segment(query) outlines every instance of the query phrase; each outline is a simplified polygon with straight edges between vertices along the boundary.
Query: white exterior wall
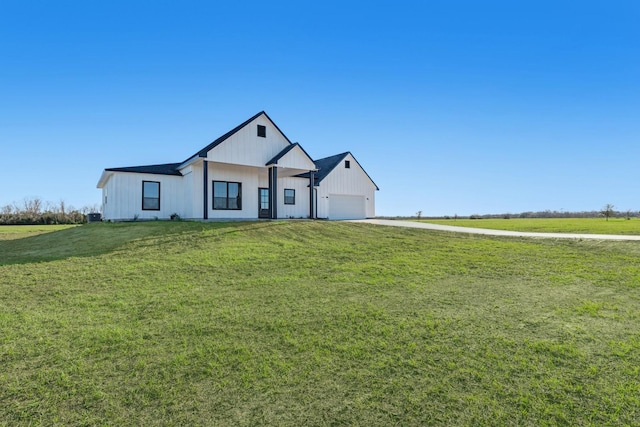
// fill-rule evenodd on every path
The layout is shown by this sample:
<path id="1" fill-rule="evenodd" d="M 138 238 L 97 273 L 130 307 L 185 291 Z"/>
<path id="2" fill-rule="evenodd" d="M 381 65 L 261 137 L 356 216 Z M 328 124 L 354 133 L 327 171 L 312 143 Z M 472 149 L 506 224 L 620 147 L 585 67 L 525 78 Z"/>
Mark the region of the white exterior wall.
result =
<path id="1" fill-rule="evenodd" d="M 257 167 L 265 167 L 266 163 L 291 144 L 263 114 L 254 120 L 208 152 L 207 160 L 211 161 Z M 266 126 L 266 137 L 257 137 L 257 124 Z"/>
<path id="2" fill-rule="evenodd" d="M 298 178 L 290 177 L 288 178 L 283 178 L 278 180 L 278 205 L 277 210 L 278 218 L 309 218 L 309 178 Z M 295 190 L 295 205 L 290 205 L 284 204 L 284 189 L 291 189 Z"/>
<path id="3" fill-rule="evenodd" d="M 181 171 L 184 175 L 188 169 L 192 172 L 184 177 L 188 179 L 188 183 L 184 185 L 190 185 L 190 190 L 185 193 L 185 204 L 191 205 L 190 206 L 191 215 L 185 218 L 194 219 L 203 219 L 203 163 L 197 163 L 186 168 Z"/>
<path id="4" fill-rule="evenodd" d="M 258 187 L 268 187 L 268 172 L 266 168 L 261 169 L 243 166 L 229 165 L 220 163 L 208 162 L 208 215 L 209 219 L 249 219 L 258 217 Z M 213 210 L 213 181 L 217 181 L 238 182 L 242 184 L 242 199 L 241 203 L 242 209 L 238 210 Z M 200 186 L 200 199 L 203 200 L 202 186 Z"/>
<path id="5" fill-rule="evenodd" d="M 372 182 L 364 171 L 350 154 L 349 154 L 332 170 L 328 176 L 323 179 L 318 188 L 317 201 L 317 218 L 328 218 L 329 214 L 330 194 L 350 195 L 365 195 L 365 213 L 368 218 L 375 217 L 375 197 L 376 187 Z M 344 167 L 344 160 L 350 161 L 350 169 Z"/>
<path id="6" fill-rule="evenodd" d="M 176 213 L 182 217 L 186 217 L 184 211 L 184 195 L 183 178 L 179 176 L 119 172 L 115 172 L 108 180 L 103 189 L 103 219 L 108 220 L 128 220 L 137 217 L 141 219 L 168 219 L 172 213 Z M 142 210 L 142 181 L 151 181 L 160 182 L 160 210 Z"/>
<path id="7" fill-rule="evenodd" d="M 301 170 L 295 172 L 296 174 L 305 172 L 311 170 L 315 169 L 315 165 L 312 160 L 308 158 L 308 157 L 299 146 L 297 146 L 291 150 L 278 160 L 277 165 L 279 168 L 288 169 L 294 169 Z"/>
<path id="8" fill-rule="evenodd" d="M 266 115 L 261 114 L 208 152 L 206 159 L 208 163 L 206 189 L 207 206 L 203 205 L 205 188 L 203 162 L 194 156 L 193 162 L 181 170 L 182 176 L 105 171 L 99 182 L 103 192 L 103 217 L 108 220 L 143 219 L 166 219 L 175 213 L 186 219 L 202 219 L 205 208 L 209 219 L 253 219 L 258 217 L 258 188 L 269 188 L 267 163 L 291 144 Z M 315 169 L 315 165 L 297 144 L 277 161 L 277 218 L 307 218 L 309 214 L 309 180 L 293 176 Z M 315 197 L 317 204 L 315 213 L 318 218 L 328 218 L 330 210 L 330 195 L 364 196 L 366 217 L 375 217 L 375 186 L 350 153 L 345 159 L 352 163 L 349 169 L 344 169 L 344 160 L 321 182 Z M 242 184 L 242 210 L 213 210 L 213 181 L 238 182 Z M 160 211 L 142 210 L 142 181 L 160 181 Z M 295 205 L 284 205 L 284 189 L 295 189 Z M 266 137 L 257 137 L 257 124 L 266 126 Z"/>
<path id="9" fill-rule="evenodd" d="M 189 219 L 196 217 L 196 212 L 194 212 L 194 190 L 194 173 L 193 168 L 190 166 L 180 171 L 183 175 L 182 180 L 182 205 L 183 214 L 180 218 Z"/>

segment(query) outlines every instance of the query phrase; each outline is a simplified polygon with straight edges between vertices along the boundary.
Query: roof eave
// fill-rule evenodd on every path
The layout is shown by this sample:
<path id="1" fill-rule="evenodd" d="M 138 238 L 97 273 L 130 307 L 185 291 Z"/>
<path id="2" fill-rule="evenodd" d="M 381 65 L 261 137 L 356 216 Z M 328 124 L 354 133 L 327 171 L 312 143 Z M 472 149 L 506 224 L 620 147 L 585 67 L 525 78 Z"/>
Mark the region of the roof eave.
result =
<path id="1" fill-rule="evenodd" d="M 97 188 L 103 188 L 106 184 L 108 180 L 114 173 L 114 172 L 105 169 L 102 173 L 100 178 L 97 184 Z"/>

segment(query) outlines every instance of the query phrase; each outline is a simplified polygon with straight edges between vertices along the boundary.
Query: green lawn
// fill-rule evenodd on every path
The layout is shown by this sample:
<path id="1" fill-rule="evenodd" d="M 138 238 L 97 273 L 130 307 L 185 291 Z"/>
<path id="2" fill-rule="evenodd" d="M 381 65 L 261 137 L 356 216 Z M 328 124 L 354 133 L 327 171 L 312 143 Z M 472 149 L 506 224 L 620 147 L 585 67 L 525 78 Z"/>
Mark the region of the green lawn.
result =
<path id="1" fill-rule="evenodd" d="M 420 220 L 420 222 L 466 227 L 532 232 L 588 233 L 589 234 L 621 234 L 640 235 L 640 218 L 633 218 L 629 220 L 621 218 L 612 218 L 607 221 L 603 218 L 513 218 L 511 219 L 474 219 Z"/>
<path id="2" fill-rule="evenodd" d="M 85 225 L 41 234 L 25 233 L 22 238 L 0 240 L 0 425 L 460 425 L 639 425 L 640 419 L 640 247 L 636 242 L 577 241 L 497 238 L 351 223 L 302 221 L 298 222 L 213 223 L 161 222 Z"/>
<path id="3" fill-rule="evenodd" d="M 40 234 L 67 229 L 67 228 L 76 227 L 76 225 L 0 225 L 0 240 L 20 239 L 25 237 L 27 235 L 33 236 Z"/>

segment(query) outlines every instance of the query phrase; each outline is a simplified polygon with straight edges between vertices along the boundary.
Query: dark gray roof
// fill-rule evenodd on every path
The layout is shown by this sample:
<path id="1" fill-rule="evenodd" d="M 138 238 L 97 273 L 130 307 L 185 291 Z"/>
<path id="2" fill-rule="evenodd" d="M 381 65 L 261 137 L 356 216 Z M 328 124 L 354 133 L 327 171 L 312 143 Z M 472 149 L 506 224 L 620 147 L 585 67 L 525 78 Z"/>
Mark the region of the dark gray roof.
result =
<path id="1" fill-rule="evenodd" d="M 296 146 L 300 146 L 298 145 L 300 144 L 297 143 L 289 145 L 282 150 L 274 157 L 265 164 L 266 166 L 274 164 L 277 164 L 278 160 L 280 159 L 290 151 Z"/>
<path id="2" fill-rule="evenodd" d="M 163 164 L 140 166 L 125 167 L 113 168 L 108 168 L 104 170 L 109 171 L 126 172 L 143 173 L 153 174 L 168 175 L 176 175 L 181 176 L 181 173 L 176 169 L 181 163 L 171 163 L 169 164 Z"/>
<path id="3" fill-rule="evenodd" d="M 314 178 L 314 185 L 319 185 L 322 180 L 328 176 L 330 172 L 344 160 L 347 155 L 351 155 L 354 160 L 367 176 L 376 187 L 376 190 L 379 190 L 378 186 L 375 183 L 364 169 L 355 158 L 351 152 L 345 152 L 335 155 L 316 160 L 314 160 L 315 165 L 318 170 L 315 174 Z M 299 177 L 309 178 L 309 173 L 303 173 L 305 174 L 296 175 Z"/>
<path id="4" fill-rule="evenodd" d="M 291 145 L 291 142 L 281 130 L 277 126 L 266 113 L 265 111 L 261 111 L 250 118 L 244 122 L 223 135 L 218 138 L 192 156 L 188 158 L 185 162 L 196 156 L 201 157 L 206 157 L 208 152 L 209 151 L 230 137 L 236 133 L 258 117 L 263 113 L 272 124 L 284 137 Z"/>
<path id="5" fill-rule="evenodd" d="M 131 172 L 156 174 L 171 175 L 181 175 L 177 168 L 195 157 L 206 157 L 208 152 L 209 151 L 233 135 L 261 115 L 264 114 L 273 125 L 284 137 L 291 145 L 292 143 L 264 111 L 259 112 L 247 120 L 215 140 L 181 163 L 176 163 L 156 165 L 139 166 L 115 168 L 109 168 L 104 170 L 108 171 Z M 289 150 L 294 147 L 287 147 Z"/>
<path id="6" fill-rule="evenodd" d="M 274 164 L 291 150 L 297 146 L 311 159 L 299 143 L 292 143 L 264 111 L 261 111 L 215 140 L 205 147 L 181 163 L 174 163 L 153 165 L 112 168 L 104 169 L 109 171 L 143 173 L 167 175 L 176 175 L 181 176 L 178 167 L 197 157 L 206 157 L 208 152 L 215 147 L 236 133 L 258 117 L 263 114 L 290 144 L 267 163 L 266 165 Z M 335 155 L 313 161 L 318 169 L 315 173 L 315 186 L 319 184 L 346 156 L 350 154 L 356 162 L 379 191 L 377 186 L 364 169 L 350 152 L 345 152 L 340 154 Z M 309 178 L 309 173 L 295 175 L 299 177 Z"/>
<path id="7" fill-rule="evenodd" d="M 341 163 L 344 158 L 350 153 L 348 152 L 343 153 L 331 156 L 314 161 L 318 170 L 315 175 L 317 183 L 321 182 L 337 165 Z"/>
<path id="8" fill-rule="evenodd" d="M 283 157 L 290 151 L 296 147 L 299 147 L 302 151 L 309 159 L 311 161 L 315 163 L 312 159 L 304 149 L 298 142 L 296 142 L 286 147 L 279 153 L 265 164 L 267 166 L 277 164 L 278 161 Z"/>

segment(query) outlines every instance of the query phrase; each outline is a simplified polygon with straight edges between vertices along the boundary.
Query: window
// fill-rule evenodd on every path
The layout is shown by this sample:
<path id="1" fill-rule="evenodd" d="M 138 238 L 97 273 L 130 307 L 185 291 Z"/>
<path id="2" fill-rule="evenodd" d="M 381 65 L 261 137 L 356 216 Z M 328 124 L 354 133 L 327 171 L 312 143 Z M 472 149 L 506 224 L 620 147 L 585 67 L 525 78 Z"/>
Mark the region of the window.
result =
<path id="1" fill-rule="evenodd" d="M 257 136 L 260 137 L 266 137 L 266 126 L 262 125 L 257 125 Z"/>
<path id="2" fill-rule="evenodd" d="M 142 181 L 142 210 L 160 210 L 160 182 L 150 181 Z"/>
<path id="3" fill-rule="evenodd" d="M 241 183 L 235 182 L 213 181 L 213 210 L 242 210 L 241 201 Z"/>
<path id="4" fill-rule="evenodd" d="M 295 205 L 295 190 L 293 189 L 284 189 L 284 204 L 289 205 Z"/>
<path id="5" fill-rule="evenodd" d="M 346 169 L 350 168 L 350 162 L 349 160 L 345 160 L 345 168 L 348 168 Z"/>

